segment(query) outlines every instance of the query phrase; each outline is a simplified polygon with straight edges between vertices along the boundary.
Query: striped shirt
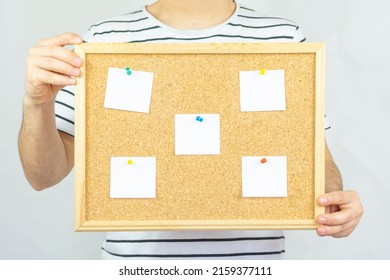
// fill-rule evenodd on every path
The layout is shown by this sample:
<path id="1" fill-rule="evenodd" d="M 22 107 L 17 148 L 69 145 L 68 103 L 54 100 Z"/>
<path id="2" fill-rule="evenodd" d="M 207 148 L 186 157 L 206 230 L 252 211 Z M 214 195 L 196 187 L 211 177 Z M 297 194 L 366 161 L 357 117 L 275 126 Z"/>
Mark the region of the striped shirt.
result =
<path id="1" fill-rule="evenodd" d="M 126 259 L 165 258 L 173 259 L 177 258 L 208 259 L 216 258 L 245 259 L 280 259 L 285 251 L 283 231 L 252 231 L 180 231 L 120 232 L 107 233 L 106 239 L 102 245 L 102 255 L 105 259 L 128 258 Z M 237 8 L 232 16 L 222 24 L 207 29 L 191 30 L 178 30 L 164 24 L 150 14 L 144 7 L 125 15 L 108 19 L 92 25 L 84 37 L 85 42 L 126 42 L 131 43 L 176 42 L 180 43 L 187 42 L 221 43 L 236 42 L 304 42 L 305 38 L 298 25 L 287 19 L 266 16 L 237 3 Z M 59 91 L 55 103 L 57 128 L 69 134 L 74 135 L 74 95 L 72 86 Z"/>

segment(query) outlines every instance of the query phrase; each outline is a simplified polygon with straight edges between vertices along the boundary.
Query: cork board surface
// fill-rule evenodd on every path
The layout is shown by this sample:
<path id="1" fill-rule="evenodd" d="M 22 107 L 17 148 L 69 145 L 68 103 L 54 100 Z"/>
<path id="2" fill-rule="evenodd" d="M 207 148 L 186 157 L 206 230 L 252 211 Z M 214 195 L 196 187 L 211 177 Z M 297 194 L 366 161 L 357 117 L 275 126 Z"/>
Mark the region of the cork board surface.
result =
<path id="1" fill-rule="evenodd" d="M 316 113 L 316 53 L 301 53 L 85 53 L 85 124 L 75 124 L 85 126 L 85 165 L 77 168 L 84 168 L 85 178 L 81 187 L 76 180 L 76 188 L 82 188 L 82 221 L 111 222 L 129 222 L 160 223 L 202 221 L 212 221 L 227 222 L 243 220 L 251 221 L 272 220 L 315 220 L 315 201 Z M 157 197 L 153 199 L 110 199 L 110 157 L 152 156 L 157 158 Z M 154 73 L 153 90 L 149 114 L 103 108 L 107 76 L 109 67 L 126 68 Z M 241 167 L 241 156 L 288 156 L 288 196 L 283 198 L 242 198 Z M 286 111 L 264 112 L 240 112 L 239 71 L 262 69 L 285 69 Z M 176 156 L 174 144 L 175 114 L 201 114 L 220 114 L 221 123 L 220 127 L 221 143 L 220 155 L 206 155 Z"/>

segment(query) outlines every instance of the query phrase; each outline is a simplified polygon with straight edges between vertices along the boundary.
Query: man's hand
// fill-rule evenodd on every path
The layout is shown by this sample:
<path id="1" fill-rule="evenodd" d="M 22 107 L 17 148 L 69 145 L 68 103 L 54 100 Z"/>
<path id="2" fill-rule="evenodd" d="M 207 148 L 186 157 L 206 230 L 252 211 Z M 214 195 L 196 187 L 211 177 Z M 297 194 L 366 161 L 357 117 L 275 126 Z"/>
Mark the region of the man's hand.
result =
<path id="1" fill-rule="evenodd" d="M 49 101 L 53 101 L 59 90 L 65 86 L 70 85 L 74 85 L 76 81 L 75 77 L 80 76 L 80 67 L 83 63 L 80 57 L 73 52 L 64 48 L 64 46 L 78 44 L 82 43 L 82 38 L 78 35 L 74 33 L 65 33 L 65 34 L 43 40 L 36 46 L 30 49 L 27 60 L 26 73 L 26 90 L 25 101 L 35 105 L 40 105 Z"/>
<path id="2" fill-rule="evenodd" d="M 36 46 L 30 49 L 27 61 L 26 72 L 26 92 L 24 98 L 23 119 L 19 135 L 19 154 L 26 177 L 35 190 L 42 190 L 58 183 L 71 171 L 74 163 L 74 141 L 72 137 L 63 133 L 58 132 L 55 120 L 55 97 L 59 90 L 65 86 L 70 85 L 74 85 L 76 81 L 75 77 L 80 76 L 80 67 L 83 62 L 75 53 L 64 48 L 64 46 L 69 45 L 79 44 L 83 41 L 76 33 L 67 33 L 66 34 L 43 40 Z"/>
<path id="3" fill-rule="evenodd" d="M 330 192 L 319 197 L 318 202 L 321 206 L 325 206 L 326 213 L 318 216 L 316 221 L 321 225 L 317 230 L 317 234 L 320 236 L 330 236 L 338 238 L 345 237 L 351 234 L 358 224 L 363 213 L 363 208 L 358 195 L 355 191 L 333 191 L 335 192 Z"/>

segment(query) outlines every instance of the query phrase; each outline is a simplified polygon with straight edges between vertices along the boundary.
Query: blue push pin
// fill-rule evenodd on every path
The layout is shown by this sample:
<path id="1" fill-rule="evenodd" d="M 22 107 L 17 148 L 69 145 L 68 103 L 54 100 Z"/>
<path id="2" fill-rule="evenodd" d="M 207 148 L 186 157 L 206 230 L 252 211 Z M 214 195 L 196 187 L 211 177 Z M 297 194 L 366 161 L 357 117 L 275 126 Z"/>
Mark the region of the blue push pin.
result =
<path id="1" fill-rule="evenodd" d="M 203 118 L 202 118 L 199 116 L 197 116 L 196 119 L 196 121 L 203 122 Z"/>

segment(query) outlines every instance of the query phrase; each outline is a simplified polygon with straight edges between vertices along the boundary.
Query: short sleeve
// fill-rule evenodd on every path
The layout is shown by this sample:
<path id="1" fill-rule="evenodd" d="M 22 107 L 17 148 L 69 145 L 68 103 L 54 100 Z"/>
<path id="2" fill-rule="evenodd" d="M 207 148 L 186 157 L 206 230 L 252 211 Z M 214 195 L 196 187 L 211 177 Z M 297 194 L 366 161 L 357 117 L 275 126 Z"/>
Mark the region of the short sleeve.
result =
<path id="1" fill-rule="evenodd" d="M 57 129 L 70 135 L 74 136 L 74 125 L 75 113 L 74 109 L 75 99 L 74 90 L 74 86 L 67 86 L 58 92 L 55 101 L 55 117 Z M 93 42 L 93 36 L 90 28 L 87 32 L 84 33 L 82 37 L 84 42 Z"/>
<path id="2" fill-rule="evenodd" d="M 59 91 L 56 97 L 55 102 L 55 117 L 57 129 L 73 136 L 74 136 L 74 86 L 68 86 Z"/>
<path id="3" fill-rule="evenodd" d="M 328 120 L 325 114 L 324 125 L 324 129 L 327 130 L 331 128 L 330 122 Z"/>
<path id="4" fill-rule="evenodd" d="M 86 32 L 84 33 L 82 37 L 84 42 L 88 43 L 89 42 L 93 42 L 93 31 L 91 29 L 94 27 L 90 27 L 90 29 Z"/>
<path id="5" fill-rule="evenodd" d="M 294 42 L 304 42 L 306 41 L 306 37 L 303 32 L 301 28 L 298 26 L 296 26 L 296 28 L 294 36 Z"/>

